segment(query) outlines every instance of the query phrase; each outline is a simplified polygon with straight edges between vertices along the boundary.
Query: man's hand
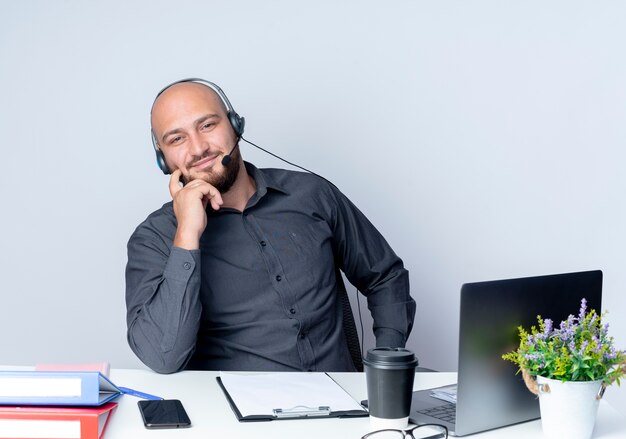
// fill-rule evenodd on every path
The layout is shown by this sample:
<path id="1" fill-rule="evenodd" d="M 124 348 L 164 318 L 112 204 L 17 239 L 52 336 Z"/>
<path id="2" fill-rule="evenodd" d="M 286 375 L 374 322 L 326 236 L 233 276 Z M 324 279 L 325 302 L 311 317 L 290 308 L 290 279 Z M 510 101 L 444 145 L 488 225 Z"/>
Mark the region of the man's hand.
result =
<path id="1" fill-rule="evenodd" d="M 169 187 L 173 202 L 174 211 L 178 224 L 176 234 L 172 245 L 190 250 L 198 249 L 200 237 L 207 226 L 206 207 L 209 202 L 214 210 L 218 210 L 223 203 L 221 195 L 217 189 L 208 183 L 199 179 L 193 180 L 181 187 L 179 183 L 182 172 L 178 169 L 172 173 L 170 180 Z"/>

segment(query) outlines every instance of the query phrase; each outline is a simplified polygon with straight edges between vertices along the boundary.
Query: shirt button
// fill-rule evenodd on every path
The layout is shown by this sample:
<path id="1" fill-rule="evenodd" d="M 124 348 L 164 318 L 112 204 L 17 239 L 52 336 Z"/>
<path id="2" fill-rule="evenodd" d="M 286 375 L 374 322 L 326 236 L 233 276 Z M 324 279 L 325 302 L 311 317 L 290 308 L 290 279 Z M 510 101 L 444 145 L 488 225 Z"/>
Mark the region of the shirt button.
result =
<path id="1" fill-rule="evenodd" d="M 300 333 L 299 336 L 300 339 L 304 339 L 306 336 L 306 334 L 304 333 Z"/>
<path id="2" fill-rule="evenodd" d="M 261 246 L 265 247 L 266 246 L 266 242 L 265 241 L 261 241 L 260 244 Z"/>
<path id="3" fill-rule="evenodd" d="M 280 282 L 282 279 L 283 278 L 279 275 L 276 276 L 276 281 Z"/>
<path id="4" fill-rule="evenodd" d="M 292 315 L 295 314 L 296 314 L 296 312 L 295 308 L 291 308 L 289 311 Z"/>
<path id="5" fill-rule="evenodd" d="M 191 264 L 189 262 L 185 262 L 183 265 L 183 267 L 185 270 L 189 270 L 191 268 Z"/>

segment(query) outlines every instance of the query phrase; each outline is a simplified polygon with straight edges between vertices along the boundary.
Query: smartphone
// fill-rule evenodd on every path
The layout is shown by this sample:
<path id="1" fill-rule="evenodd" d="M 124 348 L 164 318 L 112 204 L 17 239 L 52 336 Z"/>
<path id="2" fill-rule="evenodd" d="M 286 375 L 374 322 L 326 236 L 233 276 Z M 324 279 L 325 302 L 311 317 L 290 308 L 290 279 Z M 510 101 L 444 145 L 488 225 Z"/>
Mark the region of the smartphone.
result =
<path id="1" fill-rule="evenodd" d="M 141 400 L 137 402 L 145 427 L 149 429 L 172 428 L 180 428 L 191 427 L 191 422 L 182 404 L 179 400 Z"/>

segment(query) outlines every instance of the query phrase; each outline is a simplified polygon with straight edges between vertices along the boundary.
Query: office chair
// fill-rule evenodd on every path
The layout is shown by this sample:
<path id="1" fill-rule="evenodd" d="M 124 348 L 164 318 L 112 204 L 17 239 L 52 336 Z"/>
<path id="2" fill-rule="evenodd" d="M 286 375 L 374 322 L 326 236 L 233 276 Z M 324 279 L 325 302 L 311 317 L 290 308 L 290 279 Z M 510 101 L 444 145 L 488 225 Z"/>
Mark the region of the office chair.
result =
<path id="1" fill-rule="evenodd" d="M 361 372 L 364 370 L 363 365 L 360 342 L 350 302 L 340 270 L 336 268 L 336 276 L 339 288 L 339 300 L 342 308 L 343 316 L 343 328 L 344 334 L 353 363 L 357 371 Z"/>
<path id="2" fill-rule="evenodd" d="M 357 371 L 362 372 L 364 371 L 361 349 L 360 342 L 350 302 L 341 273 L 337 268 L 336 272 L 339 288 L 339 297 L 343 313 L 343 330 L 351 357 L 354 365 Z M 424 367 L 418 366 L 415 372 L 439 372 L 436 370 Z"/>

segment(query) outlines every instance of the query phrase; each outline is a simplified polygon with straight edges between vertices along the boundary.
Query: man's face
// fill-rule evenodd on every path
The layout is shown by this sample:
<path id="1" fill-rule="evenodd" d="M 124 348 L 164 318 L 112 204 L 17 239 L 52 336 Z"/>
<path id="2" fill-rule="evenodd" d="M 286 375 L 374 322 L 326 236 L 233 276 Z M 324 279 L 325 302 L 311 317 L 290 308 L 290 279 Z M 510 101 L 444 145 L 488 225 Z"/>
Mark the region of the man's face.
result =
<path id="1" fill-rule="evenodd" d="M 152 111 L 152 127 L 159 146 L 164 155 L 170 170 L 181 169 L 185 183 L 195 179 L 202 179 L 213 185 L 221 192 L 226 192 L 234 182 L 239 171 L 240 157 L 238 149 L 233 153 L 231 163 L 226 167 L 221 164 L 222 158 L 232 150 L 237 139 L 228 119 L 224 105 L 217 95 L 206 86 L 194 83 L 181 83 L 173 86 L 157 98 Z"/>

